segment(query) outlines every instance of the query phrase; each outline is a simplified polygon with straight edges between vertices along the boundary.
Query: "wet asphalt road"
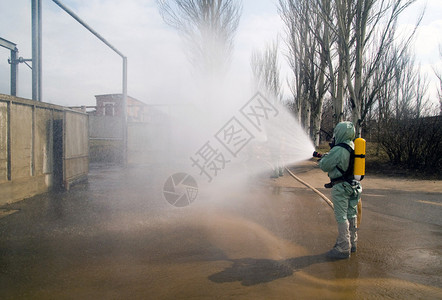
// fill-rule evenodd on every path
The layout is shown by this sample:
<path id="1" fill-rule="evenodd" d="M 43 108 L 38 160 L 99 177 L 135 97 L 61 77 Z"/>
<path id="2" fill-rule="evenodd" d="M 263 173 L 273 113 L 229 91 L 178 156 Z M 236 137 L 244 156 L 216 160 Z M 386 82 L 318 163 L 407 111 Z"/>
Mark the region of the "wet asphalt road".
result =
<path id="1" fill-rule="evenodd" d="M 40 195 L 2 208 L 19 211 L 0 219 L 0 299 L 281 299 L 442 299 L 442 198 L 440 193 L 408 193 L 371 189 L 363 190 L 363 216 L 357 253 L 347 260 L 327 261 L 323 255 L 334 243 L 337 233 L 332 211 L 318 195 L 288 178 L 281 182 L 268 179 L 265 175 L 248 178 L 247 183 L 223 185 L 209 190 L 201 190 L 197 200 L 186 208 L 175 208 L 164 200 L 162 190 L 166 175 L 148 168 L 127 169 L 108 168 L 91 170 L 89 182 L 75 186 L 68 192 L 57 192 Z"/>

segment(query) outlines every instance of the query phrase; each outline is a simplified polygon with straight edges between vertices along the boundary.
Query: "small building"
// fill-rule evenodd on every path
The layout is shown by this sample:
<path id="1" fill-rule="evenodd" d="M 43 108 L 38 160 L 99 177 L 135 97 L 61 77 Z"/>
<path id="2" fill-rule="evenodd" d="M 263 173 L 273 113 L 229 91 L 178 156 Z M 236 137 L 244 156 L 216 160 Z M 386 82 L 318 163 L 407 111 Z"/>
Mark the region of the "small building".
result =
<path id="1" fill-rule="evenodd" d="M 123 105 L 122 107 L 123 99 L 122 94 L 106 94 L 104 95 L 96 95 L 96 107 L 95 116 L 104 116 L 121 117 L 123 113 Z M 148 105 L 141 101 L 132 97 L 127 96 L 127 120 L 133 122 L 143 122 L 148 108 Z"/>
<path id="2" fill-rule="evenodd" d="M 123 159 L 123 151 L 125 146 L 127 151 L 127 161 L 130 163 L 150 163 L 153 161 L 159 161 L 158 157 L 168 151 L 171 135 L 170 128 L 170 121 L 171 113 L 177 109 L 172 105 L 156 105 L 148 104 L 127 95 L 127 123 L 124 125 L 123 112 L 123 99 L 122 94 L 106 94 L 102 95 L 96 95 L 96 106 L 79 106 L 70 108 L 89 114 L 89 155 L 91 163 L 121 163 Z M 124 134 L 127 134 L 127 145 L 124 144 Z"/>

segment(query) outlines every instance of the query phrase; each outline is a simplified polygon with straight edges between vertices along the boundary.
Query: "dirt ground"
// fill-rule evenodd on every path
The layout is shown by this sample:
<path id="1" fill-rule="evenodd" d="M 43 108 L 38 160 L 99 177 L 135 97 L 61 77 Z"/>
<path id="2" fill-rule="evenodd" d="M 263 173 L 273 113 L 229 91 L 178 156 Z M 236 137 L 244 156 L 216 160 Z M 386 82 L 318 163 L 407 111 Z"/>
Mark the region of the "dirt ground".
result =
<path id="1" fill-rule="evenodd" d="M 426 180 L 406 178 L 401 178 L 390 176 L 367 174 L 362 182 L 363 187 L 367 189 L 399 190 L 410 192 L 421 192 L 442 193 L 442 181 L 438 180 Z M 307 182 L 314 187 L 319 189 L 323 188 L 324 184 L 328 182 L 328 176 L 318 167 L 317 162 L 313 160 L 309 160 L 301 163 L 294 167 L 290 167 L 298 177 Z M 292 185 L 290 177 L 283 177 L 285 178 L 280 178 L 277 184 L 282 185 Z"/>
<path id="2" fill-rule="evenodd" d="M 12 213 L 0 219 L 0 290 L 2 299 L 292 299 L 442 299 L 442 223 L 441 182 L 400 179 L 367 176 L 363 181 L 363 216 L 359 236 L 358 251 L 345 261 L 328 261 L 324 255 L 334 244 L 337 233 L 333 212 L 319 196 L 287 174 L 277 179 L 271 179 L 266 175 L 255 177 L 245 186 L 229 185 L 201 193 L 195 202 L 184 208 L 173 207 L 163 198 L 161 187 L 165 181 L 159 170 L 152 168 L 128 169 L 91 169 L 88 183 L 76 185 L 68 192 L 48 193 L 2 207 Z M 328 179 L 312 160 L 291 168 L 301 178 L 328 196 L 331 191 L 322 187 Z"/>

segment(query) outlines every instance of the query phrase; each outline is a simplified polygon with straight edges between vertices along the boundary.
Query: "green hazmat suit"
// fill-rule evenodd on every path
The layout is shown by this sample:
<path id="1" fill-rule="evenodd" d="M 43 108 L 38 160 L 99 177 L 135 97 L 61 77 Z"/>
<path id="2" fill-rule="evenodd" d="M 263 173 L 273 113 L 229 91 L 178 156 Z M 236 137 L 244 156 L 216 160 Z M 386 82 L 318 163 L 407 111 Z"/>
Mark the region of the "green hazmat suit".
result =
<path id="1" fill-rule="evenodd" d="M 356 251 L 357 235 L 356 221 L 357 215 L 357 204 L 361 197 L 362 187 L 360 183 L 355 181 L 353 185 L 345 181 L 333 184 L 332 191 L 332 200 L 334 207 L 334 212 L 335 218 L 338 224 L 338 236 L 335 247 L 330 252 L 342 257 L 335 258 L 344 258 L 349 256 L 350 252 Z M 349 165 L 350 157 L 349 151 L 344 148 L 339 146 L 335 146 L 328 153 L 323 156 L 319 162 L 319 166 L 323 171 L 328 172 L 328 175 L 331 180 L 339 178 L 343 176 L 337 167 L 346 172 Z M 352 122 L 339 122 L 334 130 L 335 145 L 342 143 L 346 143 L 354 150 L 355 129 Z"/>

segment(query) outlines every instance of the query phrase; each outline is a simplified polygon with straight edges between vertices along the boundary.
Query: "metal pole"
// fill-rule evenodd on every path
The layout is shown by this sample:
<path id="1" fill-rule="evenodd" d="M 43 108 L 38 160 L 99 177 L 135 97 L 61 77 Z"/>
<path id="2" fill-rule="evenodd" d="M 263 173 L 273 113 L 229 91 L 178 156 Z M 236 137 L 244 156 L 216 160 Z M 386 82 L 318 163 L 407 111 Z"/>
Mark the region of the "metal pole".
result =
<path id="1" fill-rule="evenodd" d="M 41 101 L 41 78 L 42 70 L 41 66 L 42 58 L 42 51 L 41 36 L 42 32 L 41 19 L 41 0 L 32 0 L 32 99 L 37 101 Z"/>
<path id="2" fill-rule="evenodd" d="M 42 92 L 42 7 L 41 0 L 38 0 L 38 37 L 39 35 L 38 44 L 38 101 L 43 101 Z"/>
<path id="3" fill-rule="evenodd" d="M 54 0 L 52 1 L 56 4 L 72 17 L 78 22 L 82 25 L 99 39 L 103 42 L 114 51 L 123 58 L 126 57 L 122 53 L 111 44 L 103 37 L 97 32 L 93 29 L 78 16 L 71 10 L 59 1 L 58 0 Z"/>
<path id="4" fill-rule="evenodd" d="M 12 96 L 17 96 L 18 84 L 17 77 L 18 79 L 18 66 L 17 57 L 18 51 L 17 49 L 9 51 L 11 52 L 11 64 L 10 77 L 11 77 L 10 88 L 11 92 L 10 90 Z"/>
<path id="5" fill-rule="evenodd" d="M 122 95 L 123 129 L 123 163 L 126 167 L 127 161 L 127 57 L 121 52 L 117 49 L 111 44 L 103 37 L 97 32 L 93 29 L 71 10 L 59 1 L 57 0 L 52 0 L 56 4 L 83 26 L 99 39 L 120 56 L 122 57 L 123 61 L 123 88 Z"/>
<path id="6" fill-rule="evenodd" d="M 123 110 L 123 161 L 123 165 L 127 167 L 127 136 L 128 132 L 127 123 L 127 57 L 123 57 L 123 84 L 122 82 L 123 88 L 122 102 Z"/>
<path id="7" fill-rule="evenodd" d="M 18 50 L 15 43 L 13 43 L 0 37 L 0 46 L 10 50 L 11 56 L 12 57 L 8 60 L 11 65 L 10 74 L 10 85 L 11 95 L 16 97 L 18 85 L 17 81 L 18 77 L 18 63 L 19 65 L 18 56 Z"/>

